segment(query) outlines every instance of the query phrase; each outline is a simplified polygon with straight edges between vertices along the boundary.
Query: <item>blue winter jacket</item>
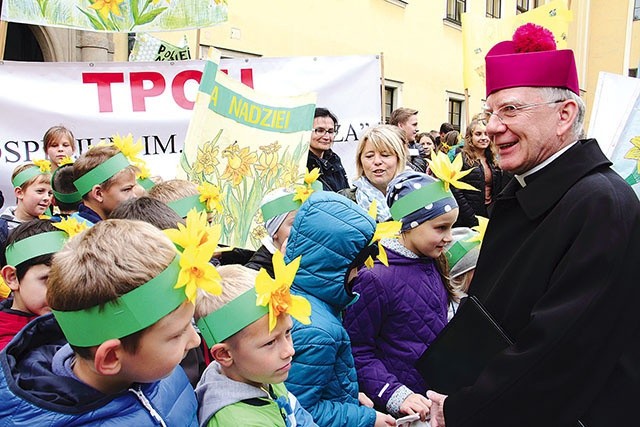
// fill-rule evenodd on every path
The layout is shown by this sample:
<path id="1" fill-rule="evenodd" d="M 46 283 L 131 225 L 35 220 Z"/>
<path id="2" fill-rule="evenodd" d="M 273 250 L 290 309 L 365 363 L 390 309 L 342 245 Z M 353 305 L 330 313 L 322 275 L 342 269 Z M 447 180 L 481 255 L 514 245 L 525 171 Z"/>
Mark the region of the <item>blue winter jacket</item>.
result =
<path id="1" fill-rule="evenodd" d="M 0 426 L 58 426 L 71 427 L 83 425 L 98 426 L 197 426 L 197 404 L 194 392 L 182 368 L 178 367 L 168 377 L 153 383 L 132 385 L 131 389 L 114 395 L 106 395 L 73 378 L 55 375 L 52 371 L 53 356 L 67 342 L 52 314 L 33 319 L 0 354 Z"/>
<path id="2" fill-rule="evenodd" d="M 301 207 L 294 221 L 288 241 L 285 258 L 287 263 L 301 255 L 301 262 L 292 287 L 292 292 L 306 297 L 312 305 L 311 324 L 306 326 L 294 320 L 292 335 L 295 352 L 286 386 L 296 396 L 303 407 L 309 411 L 319 426 L 328 427 L 348 426 L 369 427 L 374 425 L 376 415 L 374 409 L 359 405 L 357 376 L 348 335 L 341 322 L 341 311 L 354 299 L 354 295 L 345 288 L 345 277 L 358 254 L 370 243 L 375 231 L 375 221 L 361 208 L 343 196 L 327 192 L 315 192 Z"/>

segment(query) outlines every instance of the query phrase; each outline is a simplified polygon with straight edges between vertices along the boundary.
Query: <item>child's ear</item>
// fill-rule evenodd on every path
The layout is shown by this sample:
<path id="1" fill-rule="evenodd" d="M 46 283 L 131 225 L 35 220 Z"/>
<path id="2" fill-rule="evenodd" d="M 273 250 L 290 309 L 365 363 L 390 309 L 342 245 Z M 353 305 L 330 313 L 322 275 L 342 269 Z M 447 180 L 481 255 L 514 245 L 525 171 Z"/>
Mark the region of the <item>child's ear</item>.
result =
<path id="1" fill-rule="evenodd" d="M 24 193 L 21 187 L 15 187 L 14 190 L 14 194 L 17 199 L 22 200 L 24 196 Z"/>
<path id="2" fill-rule="evenodd" d="M 2 277 L 9 288 L 13 291 L 17 291 L 19 288 L 19 280 L 18 280 L 15 267 L 9 265 L 5 265 L 1 270 Z"/>
<path id="3" fill-rule="evenodd" d="M 94 357 L 94 366 L 96 370 L 100 375 L 109 376 L 117 375 L 120 371 L 122 367 L 121 360 L 121 353 L 125 351 L 119 339 L 109 339 L 97 347 Z"/>
<path id="4" fill-rule="evenodd" d="M 104 191 L 101 185 L 94 185 L 90 191 L 89 194 L 92 198 L 101 203 L 103 202 L 104 198 L 103 191 Z"/>
<path id="5" fill-rule="evenodd" d="M 233 357 L 228 343 L 218 343 L 213 346 L 210 351 L 211 356 L 222 366 L 228 368 L 233 364 Z"/>

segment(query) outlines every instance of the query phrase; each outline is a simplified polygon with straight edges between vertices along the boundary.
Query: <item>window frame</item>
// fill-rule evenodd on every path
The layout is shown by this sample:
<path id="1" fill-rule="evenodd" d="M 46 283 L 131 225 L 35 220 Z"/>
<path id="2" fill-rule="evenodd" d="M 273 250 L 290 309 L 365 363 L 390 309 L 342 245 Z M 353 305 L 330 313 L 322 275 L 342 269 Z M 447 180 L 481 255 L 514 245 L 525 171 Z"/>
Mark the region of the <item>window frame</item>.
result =
<path id="1" fill-rule="evenodd" d="M 530 9 L 529 4 L 529 0 L 516 0 L 516 14 L 527 13 Z"/>
<path id="2" fill-rule="evenodd" d="M 486 3 L 486 17 L 497 19 L 501 19 L 501 0 L 487 0 Z"/>
<path id="3" fill-rule="evenodd" d="M 445 20 L 456 24 L 461 26 L 461 15 L 466 12 L 466 6 L 467 0 L 447 0 L 446 5 Z M 462 6 L 460 9 L 460 4 Z"/>

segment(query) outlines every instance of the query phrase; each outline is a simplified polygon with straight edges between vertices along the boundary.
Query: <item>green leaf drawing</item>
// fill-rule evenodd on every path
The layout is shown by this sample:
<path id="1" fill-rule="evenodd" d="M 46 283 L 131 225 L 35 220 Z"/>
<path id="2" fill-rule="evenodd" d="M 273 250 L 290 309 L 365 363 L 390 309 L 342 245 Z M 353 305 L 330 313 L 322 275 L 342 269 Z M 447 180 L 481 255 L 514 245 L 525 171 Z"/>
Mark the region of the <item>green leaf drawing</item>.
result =
<path id="1" fill-rule="evenodd" d="M 155 9 L 148 12 L 138 17 L 139 18 L 135 20 L 135 25 L 141 25 L 146 24 L 153 21 L 156 17 L 167 9 L 167 7 L 161 7 L 156 9 Z"/>

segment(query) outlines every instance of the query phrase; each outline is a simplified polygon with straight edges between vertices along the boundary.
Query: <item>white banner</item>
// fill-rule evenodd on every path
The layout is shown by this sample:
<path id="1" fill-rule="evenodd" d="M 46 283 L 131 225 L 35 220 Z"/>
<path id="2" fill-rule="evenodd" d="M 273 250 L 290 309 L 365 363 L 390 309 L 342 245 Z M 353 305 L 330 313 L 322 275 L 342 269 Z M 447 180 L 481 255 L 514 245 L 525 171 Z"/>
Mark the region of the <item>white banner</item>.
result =
<path id="1" fill-rule="evenodd" d="M 185 137 L 203 67 L 204 61 L 103 63 L 23 63 L 4 61 L 0 67 L 0 188 L 5 195 L 5 205 L 14 204 L 10 179 L 13 169 L 23 162 L 43 158 L 42 137 L 50 126 L 61 124 L 73 131 L 81 153 L 89 146 L 117 133 L 124 135 L 131 133 L 137 138 L 142 138 L 145 145 L 145 156 L 153 175 L 159 175 L 166 179 L 174 177 Z M 317 91 L 318 106 L 330 108 L 340 121 L 335 148 L 351 178 L 355 170 L 354 155 L 356 143 L 365 128 L 380 121 L 380 65 L 378 55 L 327 57 L 263 58 L 232 60 L 222 60 L 221 66 L 228 74 L 261 92 L 288 96 Z"/>

